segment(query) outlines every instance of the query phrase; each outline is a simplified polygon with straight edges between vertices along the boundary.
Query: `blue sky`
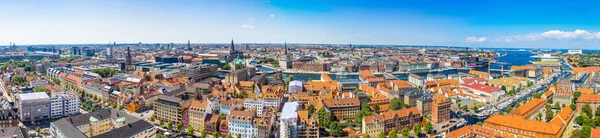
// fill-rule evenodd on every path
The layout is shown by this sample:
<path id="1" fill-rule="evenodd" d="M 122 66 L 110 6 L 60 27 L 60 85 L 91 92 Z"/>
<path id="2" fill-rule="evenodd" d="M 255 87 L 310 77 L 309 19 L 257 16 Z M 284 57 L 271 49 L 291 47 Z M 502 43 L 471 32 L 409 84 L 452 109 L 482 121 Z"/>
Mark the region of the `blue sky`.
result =
<path id="1" fill-rule="evenodd" d="M 151 43 L 187 42 L 187 41 L 208 43 L 227 42 L 233 38 L 236 42 L 311 43 L 437 45 L 484 47 L 524 47 L 547 48 L 600 48 L 600 8 L 596 8 L 600 2 L 583 0 L 575 2 L 563 0 L 552 1 L 522 0 L 483 1 L 459 0 L 446 1 L 442 0 L 367 1 L 351 0 L 189 0 L 168 1 L 164 0 L 83 0 L 41 0 L 37 1 L 23 0 L 21 1 L 0 1 L 0 45 L 5 45 L 11 41 L 17 44 L 105 43 L 110 41 L 134 43 L 138 42 Z"/>

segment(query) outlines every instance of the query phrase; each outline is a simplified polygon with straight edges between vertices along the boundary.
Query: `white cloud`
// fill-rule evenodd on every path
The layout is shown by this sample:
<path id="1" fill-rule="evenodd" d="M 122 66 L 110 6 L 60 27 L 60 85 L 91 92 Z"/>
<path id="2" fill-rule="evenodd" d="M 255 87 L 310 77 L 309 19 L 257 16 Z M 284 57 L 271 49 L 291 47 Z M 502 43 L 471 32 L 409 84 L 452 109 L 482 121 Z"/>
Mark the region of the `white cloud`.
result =
<path id="1" fill-rule="evenodd" d="M 274 18 L 276 16 L 273 14 L 268 15 L 272 18 Z"/>
<path id="2" fill-rule="evenodd" d="M 470 36 L 472 37 L 467 37 L 466 40 L 466 42 L 472 43 L 475 42 L 483 42 L 487 40 L 487 38 L 485 37 L 480 37 Z"/>
<path id="3" fill-rule="evenodd" d="M 252 29 L 256 26 L 252 26 L 250 25 L 245 24 L 241 26 L 242 28 L 247 29 Z"/>
<path id="4" fill-rule="evenodd" d="M 551 30 L 544 32 L 540 33 L 536 33 L 524 35 L 503 36 L 487 37 L 490 38 L 490 42 L 509 42 L 532 41 L 555 40 L 600 40 L 600 32 L 591 32 L 584 30 L 576 29 L 578 30 L 572 31 Z M 483 40 L 484 42 L 486 37 L 477 37 L 471 36 L 473 37 L 468 37 L 466 38 L 467 42 L 479 42 L 477 38 L 484 38 Z"/>

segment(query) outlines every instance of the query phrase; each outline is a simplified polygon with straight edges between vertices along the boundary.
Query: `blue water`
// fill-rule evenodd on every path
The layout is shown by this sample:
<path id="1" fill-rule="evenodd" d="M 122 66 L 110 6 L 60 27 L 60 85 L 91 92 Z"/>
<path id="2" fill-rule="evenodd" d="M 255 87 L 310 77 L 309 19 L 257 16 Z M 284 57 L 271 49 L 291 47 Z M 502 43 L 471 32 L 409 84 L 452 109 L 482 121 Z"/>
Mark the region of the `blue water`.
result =
<path id="1" fill-rule="evenodd" d="M 523 65 L 528 64 L 532 60 L 531 56 L 533 56 L 532 52 L 524 51 L 507 51 L 507 56 L 498 58 L 495 60 L 498 62 L 503 62 L 507 63 L 503 65 L 501 64 L 492 64 L 491 67 L 493 69 L 502 69 L 502 66 L 504 66 L 504 70 L 509 70 L 510 66 L 517 65 Z M 288 76 L 293 75 L 294 80 L 307 81 L 310 79 L 316 80 L 320 79 L 320 74 L 291 74 L 285 73 L 282 78 L 287 78 Z M 339 78 L 340 82 L 360 82 L 358 75 L 344 75 Z M 445 70 L 447 71 L 433 72 L 431 73 L 436 74 L 443 74 L 445 75 L 456 74 L 459 72 L 467 73 L 469 70 Z M 408 74 L 393 74 L 401 80 L 408 80 Z M 266 72 L 272 71 L 272 69 L 260 66 L 262 67 L 257 67 L 257 69 Z M 476 70 L 483 71 L 487 72 L 489 68 L 485 67 L 480 68 L 475 68 Z M 336 74 L 328 74 L 333 79 L 337 79 L 338 75 Z M 430 73 L 415 73 L 421 76 L 425 76 Z M 226 73 L 219 72 L 219 77 L 224 77 Z M 491 72 L 493 73 L 500 74 L 496 70 Z M 256 65 L 252 61 L 251 64 Z"/>

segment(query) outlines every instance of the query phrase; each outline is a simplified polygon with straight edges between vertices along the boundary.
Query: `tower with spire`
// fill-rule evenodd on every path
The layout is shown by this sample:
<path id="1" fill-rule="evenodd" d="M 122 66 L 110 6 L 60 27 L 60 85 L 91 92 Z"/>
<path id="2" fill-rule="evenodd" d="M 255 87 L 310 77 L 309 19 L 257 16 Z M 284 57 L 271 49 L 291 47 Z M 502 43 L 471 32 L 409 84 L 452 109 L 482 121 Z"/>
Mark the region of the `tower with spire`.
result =
<path id="1" fill-rule="evenodd" d="M 292 61 L 289 55 L 288 54 L 287 42 L 285 40 L 284 42 L 284 46 L 283 55 L 279 57 L 279 66 L 282 68 L 287 69 L 291 68 L 292 62 Z"/>
<path id="2" fill-rule="evenodd" d="M 192 49 L 191 46 L 190 40 L 188 40 L 188 44 L 187 44 L 189 52 L 190 51 L 194 50 Z"/>
<path id="3" fill-rule="evenodd" d="M 241 51 L 237 51 L 235 50 L 235 46 L 232 38 L 231 43 L 231 44 L 229 48 L 229 54 L 228 61 L 233 61 L 233 59 L 239 58 L 243 58 L 243 54 L 245 54 Z"/>
<path id="4" fill-rule="evenodd" d="M 230 44 L 229 51 L 231 52 L 235 51 L 235 48 L 233 38 L 231 41 L 231 46 Z"/>
<path id="5" fill-rule="evenodd" d="M 130 47 L 127 47 L 126 64 L 125 62 L 126 66 L 126 70 L 128 71 L 133 70 L 132 55 L 131 57 Z"/>
<path id="6" fill-rule="evenodd" d="M 288 42 L 284 41 L 284 50 L 283 54 L 287 56 L 288 52 L 287 43 Z"/>

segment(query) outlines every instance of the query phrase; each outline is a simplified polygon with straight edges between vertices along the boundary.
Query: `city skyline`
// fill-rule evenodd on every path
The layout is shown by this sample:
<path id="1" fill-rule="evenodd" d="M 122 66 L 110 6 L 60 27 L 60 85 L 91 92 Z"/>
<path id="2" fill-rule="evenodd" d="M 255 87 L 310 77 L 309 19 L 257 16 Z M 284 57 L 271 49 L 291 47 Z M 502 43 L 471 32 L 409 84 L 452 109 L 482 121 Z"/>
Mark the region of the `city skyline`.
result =
<path id="1" fill-rule="evenodd" d="M 600 39 L 600 27 L 593 24 L 600 24 L 600 19 L 593 18 L 600 10 L 591 6 L 600 4 L 594 1 L 570 2 L 520 1 L 484 2 L 478 1 L 462 1 L 458 2 L 444 1 L 378 1 L 374 2 L 354 1 L 280 1 L 274 0 L 246 1 L 110 1 L 8 1 L 0 2 L 4 7 L 0 9 L 0 18 L 9 19 L 0 26 L 0 46 L 13 42 L 18 45 L 41 44 L 107 44 L 111 42 L 134 43 L 140 42 L 149 43 L 186 43 L 189 39 L 193 43 L 227 43 L 232 38 L 238 43 L 277 43 L 286 41 L 290 43 L 343 44 L 420 45 L 479 47 L 568 48 L 598 49 L 597 43 Z"/>

